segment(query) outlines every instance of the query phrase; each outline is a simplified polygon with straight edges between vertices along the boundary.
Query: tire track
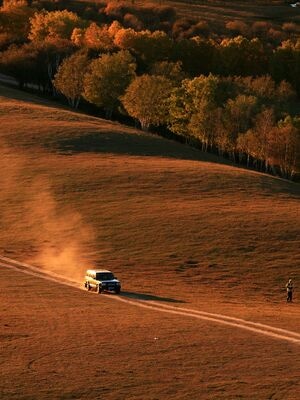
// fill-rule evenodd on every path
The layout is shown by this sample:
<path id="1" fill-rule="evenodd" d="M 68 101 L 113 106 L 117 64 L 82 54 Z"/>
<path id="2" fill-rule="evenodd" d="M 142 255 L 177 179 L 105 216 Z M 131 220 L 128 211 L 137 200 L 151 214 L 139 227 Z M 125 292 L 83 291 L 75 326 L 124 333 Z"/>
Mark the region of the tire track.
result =
<path id="1" fill-rule="evenodd" d="M 300 335 L 299 333 L 279 328 L 256 322 L 249 321 L 238 318 L 215 313 L 210 313 L 203 311 L 195 310 L 181 307 L 177 307 L 159 303 L 152 301 L 132 300 L 122 296 L 108 296 L 107 298 L 154 311 L 198 319 L 205 320 L 211 322 L 245 330 L 258 334 L 267 336 L 271 338 L 288 342 L 299 345 L 300 343 Z M 84 290 L 83 285 L 79 282 L 68 279 L 64 276 L 44 270 L 39 269 L 39 268 L 4 257 L 0 257 L 0 267 L 9 268 L 26 274 L 41 278 L 81 290 Z"/>

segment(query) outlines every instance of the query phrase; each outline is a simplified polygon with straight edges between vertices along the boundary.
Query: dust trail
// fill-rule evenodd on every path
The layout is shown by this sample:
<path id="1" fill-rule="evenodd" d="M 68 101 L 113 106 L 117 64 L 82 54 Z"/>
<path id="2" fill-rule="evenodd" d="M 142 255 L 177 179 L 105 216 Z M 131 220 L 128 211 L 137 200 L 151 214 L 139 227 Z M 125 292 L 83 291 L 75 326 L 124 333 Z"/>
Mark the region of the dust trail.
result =
<path id="1" fill-rule="evenodd" d="M 0 240 L 2 251 L 23 254 L 31 264 L 36 264 L 43 268 L 50 269 L 55 272 L 63 272 L 69 276 L 77 278 L 81 277 L 86 266 L 93 265 L 92 257 L 88 257 L 91 249 L 95 248 L 94 242 L 95 238 L 93 228 L 86 223 L 78 212 L 68 205 L 63 205 L 63 194 L 58 202 L 55 192 L 60 182 L 56 184 L 52 177 L 43 173 L 39 164 L 38 158 L 24 152 L 16 151 L 2 142 L 0 146 L 0 184 L 2 189 L 0 193 L 0 209 L 1 213 L 0 224 Z"/>
<path id="2" fill-rule="evenodd" d="M 171 306 L 154 302 L 146 303 L 140 300 L 133 300 L 118 296 L 107 296 L 108 299 L 122 302 L 142 308 L 160 312 L 203 320 L 218 324 L 229 326 L 235 328 L 241 329 L 282 341 L 287 341 L 291 343 L 299 345 L 300 343 L 300 334 L 290 331 L 270 326 L 220 314 L 215 314 L 197 310 L 192 310 L 184 308 Z M 73 287 L 79 289 L 83 289 L 82 283 L 72 280 L 52 272 L 42 271 L 33 266 L 15 261 L 4 257 L 0 257 L 0 266 L 8 268 L 31 275 L 49 280 L 61 284 Z"/>
<path id="3" fill-rule="evenodd" d="M 91 227 L 84 223 L 80 214 L 69 207 L 70 206 L 59 208 L 59 207 L 53 195 L 47 179 L 48 178 L 40 177 L 34 183 L 32 190 L 32 198 L 28 207 L 27 215 L 31 221 L 35 221 L 35 227 L 32 232 L 36 235 L 36 242 L 39 241 L 39 252 L 30 262 L 55 271 L 62 272 L 71 277 L 78 279 L 82 277 L 83 271 L 87 265 L 93 262 L 87 258 L 87 247 L 94 243 L 94 233 Z"/>

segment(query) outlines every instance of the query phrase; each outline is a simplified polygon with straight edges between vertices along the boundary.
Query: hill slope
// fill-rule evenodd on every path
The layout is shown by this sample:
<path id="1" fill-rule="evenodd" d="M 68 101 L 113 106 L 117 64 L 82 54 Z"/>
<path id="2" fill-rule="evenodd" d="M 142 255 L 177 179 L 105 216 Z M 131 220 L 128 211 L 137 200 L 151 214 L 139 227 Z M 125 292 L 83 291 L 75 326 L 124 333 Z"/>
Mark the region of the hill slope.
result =
<path id="1" fill-rule="evenodd" d="M 184 284 L 187 291 L 203 292 L 203 286 L 212 285 L 219 292 L 227 296 L 237 289 L 247 292 L 247 296 L 277 299 L 280 288 L 290 273 L 299 279 L 299 185 L 256 173 L 216 163 L 217 159 L 185 146 L 151 135 L 146 135 L 118 124 L 52 107 L 1 97 L 1 139 L 5 145 L 2 160 L 2 187 L 7 187 L 2 196 L 3 223 L 12 227 L 1 231 L 2 251 L 15 251 L 20 258 L 47 258 L 55 264 L 55 257 L 60 264 L 64 256 L 82 259 L 80 275 L 83 271 L 82 264 L 85 260 L 115 268 L 126 277 L 136 275 L 131 289 L 137 289 L 146 271 L 149 275 L 151 287 L 152 275 L 161 274 L 162 285 L 157 290 L 168 287 L 171 276 L 172 284 Z M 264 285 L 267 275 L 268 287 Z"/>
<path id="2" fill-rule="evenodd" d="M 299 282 L 299 185 L 219 163 L 217 159 L 176 143 L 96 118 L 70 112 L 13 90 L 0 88 L 1 182 L 0 210 L 1 214 L 0 248 L 2 253 L 81 280 L 86 266 L 100 265 L 114 270 L 123 283 L 124 296 L 156 301 L 211 312 L 217 312 L 300 332 L 299 300 L 290 306 L 285 305 L 284 283 L 290 274 Z M 261 398 L 296 399 L 299 387 L 297 376 L 300 363 L 298 346 L 193 319 L 145 311 L 111 301 L 109 295 L 101 297 L 61 286 L 1 268 L 0 273 L 2 316 L 5 323 L 1 327 L 0 337 L 5 349 L 1 356 L 3 378 L 0 393 L 4 398 L 86 398 L 131 399 L 196 399 Z"/>

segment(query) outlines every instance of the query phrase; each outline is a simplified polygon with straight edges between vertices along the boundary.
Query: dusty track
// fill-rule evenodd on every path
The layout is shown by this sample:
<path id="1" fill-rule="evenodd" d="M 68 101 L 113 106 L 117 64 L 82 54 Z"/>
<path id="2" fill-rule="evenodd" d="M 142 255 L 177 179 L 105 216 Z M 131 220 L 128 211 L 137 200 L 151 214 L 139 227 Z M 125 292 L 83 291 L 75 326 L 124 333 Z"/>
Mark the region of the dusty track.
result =
<path id="1" fill-rule="evenodd" d="M 282 340 L 299 345 L 300 343 L 300 334 L 295 332 L 259 323 L 249 321 L 221 314 L 210 313 L 202 311 L 179 307 L 172 306 L 151 301 L 135 300 L 126 298 L 126 294 L 119 296 L 109 296 L 110 299 L 127 303 L 136 306 L 160 312 L 209 321 L 211 322 L 245 330 L 258 334 L 264 335 L 274 339 Z M 39 268 L 4 257 L 0 257 L 0 267 L 9 268 L 23 273 L 41 278 L 78 289 L 83 290 L 82 283 L 68 279 L 61 275 L 53 273 L 49 271 L 39 269 Z"/>

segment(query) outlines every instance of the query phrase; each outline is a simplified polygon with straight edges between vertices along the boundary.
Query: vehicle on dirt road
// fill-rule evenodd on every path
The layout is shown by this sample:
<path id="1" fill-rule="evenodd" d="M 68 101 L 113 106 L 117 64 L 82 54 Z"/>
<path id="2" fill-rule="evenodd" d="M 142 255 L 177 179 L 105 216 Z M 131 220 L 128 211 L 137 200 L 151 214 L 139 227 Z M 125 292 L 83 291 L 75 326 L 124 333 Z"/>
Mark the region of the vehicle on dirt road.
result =
<path id="1" fill-rule="evenodd" d="M 121 283 L 114 275 L 111 271 L 102 269 L 98 269 L 96 270 L 88 270 L 86 271 L 84 287 L 88 290 L 95 290 L 99 294 L 105 291 L 108 292 L 114 292 L 117 294 L 119 294 L 121 290 Z"/>

